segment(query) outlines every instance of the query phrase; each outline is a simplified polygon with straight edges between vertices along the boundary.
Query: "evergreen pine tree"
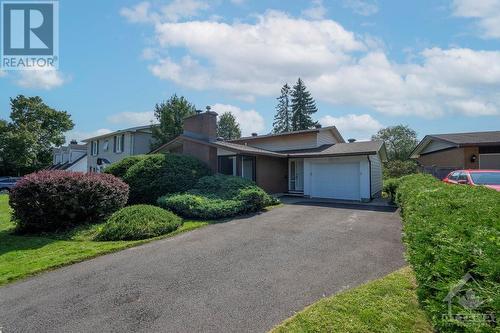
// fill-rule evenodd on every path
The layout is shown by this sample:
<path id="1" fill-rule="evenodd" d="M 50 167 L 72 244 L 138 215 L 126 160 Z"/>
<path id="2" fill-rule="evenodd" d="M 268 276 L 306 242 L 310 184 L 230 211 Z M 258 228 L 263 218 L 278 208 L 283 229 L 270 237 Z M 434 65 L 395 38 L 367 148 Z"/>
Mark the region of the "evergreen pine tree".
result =
<path id="1" fill-rule="evenodd" d="M 291 93 L 292 98 L 291 101 L 292 102 L 291 107 L 292 117 L 291 122 L 293 131 L 309 129 L 314 128 L 318 123 L 312 120 L 311 115 L 318 111 L 314 100 L 311 96 L 310 92 L 306 88 L 304 82 L 299 78 Z"/>
<path id="2" fill-rule="evenodd" d="M 279 133 L 288 132 L 292 130 L 291 120 L 290 97 L 290 86 L 286 83 L 281 89 L 281 96 L 277 98 L 278 104 L 276 107 L 276 114 L 274 118 L 273 127 L 273 133 Z"/>

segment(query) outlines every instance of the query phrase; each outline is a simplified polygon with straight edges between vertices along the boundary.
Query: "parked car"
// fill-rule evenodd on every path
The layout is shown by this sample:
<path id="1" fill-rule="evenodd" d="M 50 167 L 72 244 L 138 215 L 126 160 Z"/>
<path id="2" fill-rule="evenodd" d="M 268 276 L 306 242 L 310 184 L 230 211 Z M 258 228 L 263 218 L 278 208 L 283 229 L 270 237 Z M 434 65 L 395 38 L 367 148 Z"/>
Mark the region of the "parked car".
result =
<path id="1" fill-rule="evenodd" d="M 500 191 L 500 170 L 458 170 L 450 173 L 447 177 L 443 179 L 444 182 L 452 184 L 461 184 L 475 186 L 485 186 L 495 190 Z"/>
<path id="2" fill-rule="evenodd" d="M 0 178 L 0 192 L 6 191 L 10 191 L 21 177 L 4 177 Z"/>

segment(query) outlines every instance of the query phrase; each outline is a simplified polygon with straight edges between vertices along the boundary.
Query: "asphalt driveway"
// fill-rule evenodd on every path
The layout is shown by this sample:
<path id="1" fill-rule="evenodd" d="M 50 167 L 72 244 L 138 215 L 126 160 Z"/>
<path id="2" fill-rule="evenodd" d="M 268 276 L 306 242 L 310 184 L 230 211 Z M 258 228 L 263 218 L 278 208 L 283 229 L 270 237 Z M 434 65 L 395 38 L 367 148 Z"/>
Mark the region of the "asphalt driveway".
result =
<path id="1" fill-rule="evenodd" d="M 382 276 L 404 266 L 400 219 L 397 213 L 306 205 L 288 205 L 263 214 L 209 226 L 171 238 L 158 241 L 49 272 L 30 279 L 0 288 L 0 323 L 3 333 L 26 332 L 264 332 L 318 299 Z"/>

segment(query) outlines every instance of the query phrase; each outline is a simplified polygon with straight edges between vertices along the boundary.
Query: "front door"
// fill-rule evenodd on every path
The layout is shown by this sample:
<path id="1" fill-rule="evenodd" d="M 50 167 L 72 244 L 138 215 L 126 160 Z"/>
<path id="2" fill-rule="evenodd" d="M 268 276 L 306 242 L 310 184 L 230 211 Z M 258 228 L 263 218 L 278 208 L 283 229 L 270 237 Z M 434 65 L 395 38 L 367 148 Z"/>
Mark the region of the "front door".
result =
<path id="1" fill-rule="evenodd" d="M 303 192 L 304 186 L 304 166 L 303 159 L 291 159 L 289 163 L 289 192 Z"/>

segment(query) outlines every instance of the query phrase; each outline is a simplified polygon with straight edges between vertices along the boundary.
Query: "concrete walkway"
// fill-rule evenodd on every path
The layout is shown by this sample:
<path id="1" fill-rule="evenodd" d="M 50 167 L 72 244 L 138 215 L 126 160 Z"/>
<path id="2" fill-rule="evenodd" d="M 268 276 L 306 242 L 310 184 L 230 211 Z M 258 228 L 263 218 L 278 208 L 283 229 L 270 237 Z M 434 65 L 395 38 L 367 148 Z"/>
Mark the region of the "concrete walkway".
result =
<path id="1" fill-rule="evenodd" d="M 264 332 L 301 309 L 323 297 L 385 275 L 403 266 L 400 219 L 397 213 L 305 205 L 284 205 L 263 214 L 213 225 L 174 237 L 108 255 L 43 274 L 33 278 L 0 288 L 0 324 L 4 333 L 17 332 Z"/>

